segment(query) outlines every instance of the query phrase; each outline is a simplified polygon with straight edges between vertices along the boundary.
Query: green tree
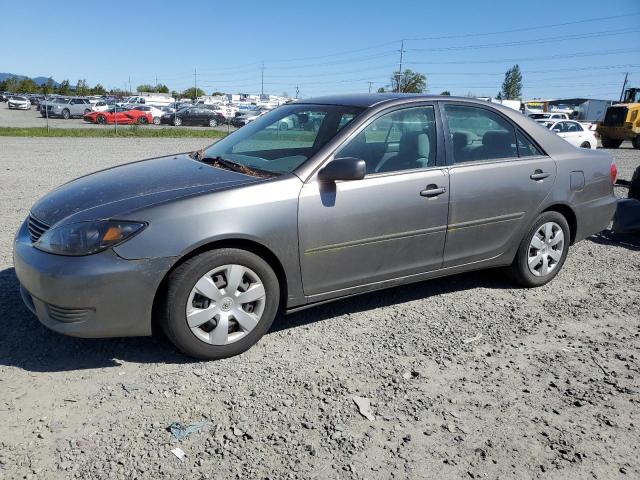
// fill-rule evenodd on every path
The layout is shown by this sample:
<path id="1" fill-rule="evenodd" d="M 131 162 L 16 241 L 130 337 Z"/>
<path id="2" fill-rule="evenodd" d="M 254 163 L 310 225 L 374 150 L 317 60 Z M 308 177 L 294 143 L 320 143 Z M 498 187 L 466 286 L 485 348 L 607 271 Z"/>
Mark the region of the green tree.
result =
<path id="1" fill-rule="evenodd" d="M 169 87 L 163 84 L 159 84 L 155 86 L 155 91 L 159 93 L 169 93 Z"/>
<path id="2" fill-rule="evenodd" d="M 54 92 L 56 87 L 54 80 L 50 77 L 49 77 L 45 83 L 41 87 L 44 94 L 46 95 L 50 94 Z"/>
<path id="3" fill-rule="evenodd" d="M 87 83 L 86 80 L 82 79 L 78 81 L 76 85 L 76 94 L 81 96 L 85 96 L 89 94 L 89 88 Z"/>
<path id="4" fill-rule="evenodd" d="M 71 91 L 70 87 L 70 83 L 69 80 L 65 79 L 59 85 L 57 89 L 57 93 L 63 95 L 69 95 Z"/>
<path id="5" fill-rule="evenodd" d="M 206 95 L 205 91 L 199 88 L 192 87 L 190 88 L 185 90 L 180 94 L 182 97 L 191 98 L 195 98 Z"/>
<path id="6" fill-rule="evenodd" d="M 38 84 L 30 78 L 21 78 L 18 83 L 17 87 L 17 92 L 24 93 L 36 93 L 40 91 L 40 88 Z"/>
<path id="7" fill-rule="evenodd" d="M 139 92 L 156 92 L 155 87 L 149 84 L 141 84 L 136 87 L 136 91 Z"/>
<path id="8" fill-rule="evenodd" d="M 11 77 L 7 79 L 6 79 L 4 83 L 4 90 L 14 93 L 17 93 L 17 91 L 19 84 L 20 80 L 16 77 Z"/>
<path id="9" fill-rule="evenodd" d="M 98 83 L 91 89 L 91 93 L 94 95 L 104 95 L 107 93 L 105 88 L 99 83 Z"/>
<path id="10" fill-rule="evenodd" d="M 502 99 L 511 100 L 520 99 L 522 94 L 522 76 L 518 63 L 506 71 L 504 81 L 502 85 L 501 95 Z"/>
<path id="11" fill-rule="evenodd" d="M 380 87 L 377 89 L 377 93 L 385 93 L 385 89 L 384 87 Z"/>
<path id="12" fill-rule="evenodd" d="M 446 90 L 440 93 L 440 95 L 445 96 L 449 96 L 451 95 L 450 91 Z"/>
<path id="13" fill-rule="evenodd" d="M 408 69 L 406 69 L 401 75 L 399 71 L 394 72 L 391 78 L 391 86 L 393 91 L 403 93 L 424 93 L 427 89 L 427 80 L 425 75 Z"/>
<path id="14" fill-rule="evenodd" d="M 211 94 L 211 96 L 224 96 L 225 94 L 225 93 L 218 91 L 213 91 Z M 284 97 L 288 96 L 285 91 L 283 95 Z"/>

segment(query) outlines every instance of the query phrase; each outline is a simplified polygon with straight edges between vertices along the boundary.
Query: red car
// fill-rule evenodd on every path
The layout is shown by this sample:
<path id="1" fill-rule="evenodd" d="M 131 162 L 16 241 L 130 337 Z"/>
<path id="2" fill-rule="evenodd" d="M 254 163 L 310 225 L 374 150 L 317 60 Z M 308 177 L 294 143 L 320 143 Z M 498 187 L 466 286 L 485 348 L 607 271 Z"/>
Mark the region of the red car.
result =
<path id="1" fill-rule="evenodd" d="M 116 123 L 124 125 L 135 124 L 147 124 L 153 122 L 153 118 L 150 112 L 126 109 L 117 106 L 115 109 L 99 112 L 91 112 L 84 115 L 83 119 L 88 122 L 102 124 L 112 124 Z"/>

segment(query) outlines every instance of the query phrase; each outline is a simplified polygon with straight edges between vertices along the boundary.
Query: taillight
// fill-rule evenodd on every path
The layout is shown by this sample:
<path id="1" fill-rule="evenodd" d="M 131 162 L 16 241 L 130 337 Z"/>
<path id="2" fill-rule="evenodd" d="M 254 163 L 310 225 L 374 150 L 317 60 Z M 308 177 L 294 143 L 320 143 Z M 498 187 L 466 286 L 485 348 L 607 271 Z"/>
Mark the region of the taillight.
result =
<path id="1" fill-rule="evenodd" d="M 610 169 L 611 180 L 612 184 L 615 184 L 617 179 L 618 172 L 616 164 L 614 161 L 612 161 Z"/>

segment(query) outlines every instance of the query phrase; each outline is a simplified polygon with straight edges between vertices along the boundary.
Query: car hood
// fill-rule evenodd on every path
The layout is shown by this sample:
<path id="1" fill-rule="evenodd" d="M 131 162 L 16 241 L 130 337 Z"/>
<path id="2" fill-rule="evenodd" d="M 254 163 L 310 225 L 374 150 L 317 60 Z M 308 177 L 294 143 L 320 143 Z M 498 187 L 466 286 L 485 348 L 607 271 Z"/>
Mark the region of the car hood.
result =
<path id="1" fill-rule="evenodd" d="M 51 226 L 65 219 L 72 221 L 80 221 L 110 218 L 156 204 L 195 194 L 209 192 L 265 180 L 263 179 L 213 167 L 193 159 L 187 153 L 173 156 L 156 158 L 137 162 L 104 170 L 76 179 L 57 188 L 42 198 L 32 207 L 31 214 L 41 221 Z"/>

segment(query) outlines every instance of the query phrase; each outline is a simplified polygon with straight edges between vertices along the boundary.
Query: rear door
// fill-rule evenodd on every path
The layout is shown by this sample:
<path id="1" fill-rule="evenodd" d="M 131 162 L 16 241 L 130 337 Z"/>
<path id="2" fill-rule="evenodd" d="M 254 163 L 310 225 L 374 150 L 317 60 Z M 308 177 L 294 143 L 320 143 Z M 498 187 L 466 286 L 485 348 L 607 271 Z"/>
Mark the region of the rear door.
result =
<path id="1" fill-rule="evenodd" d="M 494 109 L 473 104 L 445 102 L 443 120 L 447 136 L 451 141 L 451 155 L 449 171 L 450 185 L 450 201 L 446 244 L 444 254 L 444 267 L 471 263 L 496 257 L 503 253 L 513 241 L 520 241 L 519 235 L 522 228 L 531 223 L 537 214 L 539 206 L 550 192 L 556 176 L 556 166 L 554 161 L 543 153 L 541 149 L 509 120 Z"/>

